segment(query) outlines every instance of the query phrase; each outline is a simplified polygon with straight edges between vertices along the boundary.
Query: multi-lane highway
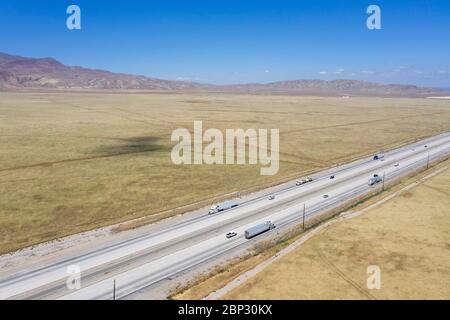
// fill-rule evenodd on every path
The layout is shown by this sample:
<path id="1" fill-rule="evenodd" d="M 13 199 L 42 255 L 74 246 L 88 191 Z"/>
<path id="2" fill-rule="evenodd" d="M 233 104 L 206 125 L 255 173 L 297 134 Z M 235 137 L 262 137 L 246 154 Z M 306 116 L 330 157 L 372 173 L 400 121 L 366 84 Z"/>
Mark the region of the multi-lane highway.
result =
<path id="1" fill-rule="evenodd" d="M 375 174 L 382 176 L 387 181 L 400 177 L 426 165 L 430 161 L 448 156 L 450 152 L 450 133 L 445 133 L 386 153 L 384 160 L 363 159 L 313 175 L 313 181 L 297 187 L 294 180 L 287 186 L 270 193 L 276 196 L 271 201 L 266 194 L 241 202 L 238 207 L 212 215 L 206 214 L 194 217 L 189 216 L 161 230 L 147 234 L 142 234 L 85 252 L 76 252 L 59 260 L 39 264 L 39 258 L 36 258 L 36 264 L 0 277 L 0 299 L 111 299 L 113 282 L 117 284 L 115 294 L 116 298 L 123 298 L 139 290 L 171 277 L 175 277 L 182 272 L 222 255 L 236 252 L 244 246 L 250 246 L 273 233 L 302 222 L 304 206 L 306 219 L 310 219 L 330 209 L 369 192 L 374 189 L 382 187 L 382 182 L 369 187 L 368 179 Z M 277 227 L 263 236 L 248 240 L 244 237 L 244 230 L 269 219 Z M 67 289 L 68 267 L 74 265 L 81 269 L 81 289 Z M 235 237 L 229 239 L 224 236 L 229 230 L 238 233 Z"/>

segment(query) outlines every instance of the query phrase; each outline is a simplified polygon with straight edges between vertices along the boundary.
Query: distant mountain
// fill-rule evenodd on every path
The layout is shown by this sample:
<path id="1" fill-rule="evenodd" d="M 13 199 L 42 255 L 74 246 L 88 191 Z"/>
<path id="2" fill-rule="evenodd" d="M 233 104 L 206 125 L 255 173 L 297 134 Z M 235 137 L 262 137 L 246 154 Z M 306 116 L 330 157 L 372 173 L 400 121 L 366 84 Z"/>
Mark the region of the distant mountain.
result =
<path id="1" fill-rule="evenodd" d="M 327 81 L 323 80 L 297 80 L 274 82 L 263 84 L 251 84 L 233 85 L 227 86 L 227 89 L 232 91 L 253 92 L 261 92 L 288 93 L 308 95 L 335 95 L 350 96 L 354 95 L 373 96 L 388 96 L 423 97 L 443 94 L 444 90 L 433 88 L 422 87 L 411 85 L 385 84 L 380 84 L 357 80 L 347 80 L 338 80 Z"/>
<path id="2" fill-rule="evenodd" d="M 172 81 L 127 74 L 114 73 L 107 71 L 90 69 L 79 67 L 67 66 L 51 58 L 43 58 L 39 59 L 31 58 L 27 58 L 0 53 L 0 90 L 13 90 L 33 88 L 42 89 L 50 89 L 54 88 L 65 89 L 108 89 L 113 90 L 117 89 L 132 90 L 177 90 L 201 88 L 205 86 L 200 84 L 182 81 Z"/>
<path id="3" fill-rule="evenodd" d="M 257 83 L 219 86 L 182 81 L 163 80 L 144 76 L 114 73 L 108 71 L 91 69 L 73 66 L 67 66 L 51 58 L 29 58 L 0 53 L 0 90 L 47 89 L 82 89 L 115 90 L 198 90 L 255 93 L 281 93 L 307 95 L 334 95 L 395 96 L 416 97 L 437 96 L 449 93 L 441 89 L 421 87 L 411 85 L 379 84 L 355 80 L 335 80 L 331 81 L 317 80 L 297 80 L 274 82 L 265 84 Z"/>

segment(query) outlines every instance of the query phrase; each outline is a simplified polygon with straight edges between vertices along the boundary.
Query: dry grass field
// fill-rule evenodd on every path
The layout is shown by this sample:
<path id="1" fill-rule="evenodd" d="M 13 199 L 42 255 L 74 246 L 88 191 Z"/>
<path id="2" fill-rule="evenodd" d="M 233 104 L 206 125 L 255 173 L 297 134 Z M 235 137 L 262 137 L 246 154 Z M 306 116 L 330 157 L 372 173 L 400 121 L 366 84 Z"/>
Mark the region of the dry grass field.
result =
<path id="1" fill-rule="evenodd" d="M 212 199 L 226 193 L 269 184 L 287 177 L 322 168 L 407 141 L 450 129 L 450 105 L 448 101 L 420 99 L 313 97 L 273 95 L 246 95 L 210 93 L 0 93 L 0 253 L 73 233 L 144 216 L 151 216 L 158 212 L 201 200 Z M 244 128 L 280 128 L 280 172 L 274 176 L 260 176 L 260 165 L 212 165 L 178 166 L 172 164 L 170 154 L 173 143 L 169 140 L 173 130 L 180 127 L 192 129 L 194 120 L 203 120 L 204 128 Z"/>
<path id="2" fill-rule="evenodd" d="M 450 169 L 359 217 L 332 225 L 251 279 L 227 294 L 224 299 L 446 299 L 450 299 L 450 210 Z M 367 277 L 366 271 L 369 265 L 378 265 L 381 271 L 381 289 L 368 290 L 366 285 Z"/>

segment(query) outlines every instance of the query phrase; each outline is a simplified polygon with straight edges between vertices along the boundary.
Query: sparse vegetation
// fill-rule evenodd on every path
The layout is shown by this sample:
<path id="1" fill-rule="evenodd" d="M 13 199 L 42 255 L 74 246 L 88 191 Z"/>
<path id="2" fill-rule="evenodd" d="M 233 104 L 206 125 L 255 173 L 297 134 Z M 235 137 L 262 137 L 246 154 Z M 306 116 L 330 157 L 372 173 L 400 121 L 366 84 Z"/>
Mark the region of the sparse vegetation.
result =
<path id="1" fill-rule="evenodd" d="M 248 190 L 336 164 L 411 140 L 449 130 L 450 108 L 448 101 L 417 99 L 369 98 L 354 98 L 350 99 L 272 95 L 201 94 L 75 93 L 0 93 L 0 195 L 0 252 L 5 252 L 54 238 L 97 227 L 145 216 L 160 219 L 176 211 L 164 211 L 199 201 L 203 204 L 229 192 Z M 276 176 L 259 176 L 259 166 L 174 166 L 170 160 L 171 141 L 169 136 L 174 129 L 184 127 L 192 129 L 193 120 L 203 120 L 204 126 L 224 130 L 228 128 L 280 128 L 280 173 Z"/>
<path id="2" fill-rule="evenodd" d="M 295 250 L 268 267 L 260 273 L 226 295 L 225 299 L 450 299 L 449 286 L 450 258 L 448 254 L 450 219 L 449 207 L 450 169 L 442 173 L 359 217 L 330 226 Z M 382 271 L 381 290 L 368 290 L 366 286 L 367 275 L 366 268 L 370 265 L 378 265 Z"/>

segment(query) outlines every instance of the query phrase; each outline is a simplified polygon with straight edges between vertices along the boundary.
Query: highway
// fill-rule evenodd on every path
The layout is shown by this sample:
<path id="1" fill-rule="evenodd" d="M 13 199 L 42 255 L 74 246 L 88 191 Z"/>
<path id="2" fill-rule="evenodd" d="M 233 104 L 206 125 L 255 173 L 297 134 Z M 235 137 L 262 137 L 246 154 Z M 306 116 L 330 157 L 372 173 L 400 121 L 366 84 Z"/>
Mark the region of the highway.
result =
<path id="1" fill-rule="evenodd" d="M 188 217 L 160 231 L 137 236 L 86 252 L 77 253 L 72 256 L 43 265 L 37 264 L 0 278 L 0 299 L 112 299 L 112 285 L 116 282 L 116 298 L 123 298 L 141 289 L 165 279 L 175 277 L 181 272 L 197 266 L 216 257 L 234 252 L 243 247 L 248 247 L 275 233 L 301 223 L 305 206 L 305 219 L 314 218 L 324 212 L 383 186 L 382 182 L 372 186 L 368 186 L 368 179 L 375 174 L 382 176 L 389 182 L 427 165 L 429 161 L 448 156 L 450 152 L 450 132 L 447 133 L 387 152 L 383 160 L 363 159 L 313 175 L 313 181 L 297 187 L 293 180 L 288 187 L 270 193 L 276 195 L 272 201 L 268 199 L 269 194 L 241 202 L 239 206 L 213 215 L 206 214 L 195 217 Z M 244 238 L 244 231 L 252 226 L 270 220 L 276 225 L 275 229 L 249 240 Z M 77 290 L 67 290 L 66 281 L 68 277 L 67 267 L 76 264 L 81 270 L 81 288 Z M 230 231 L 236 232 L 238 236 L 228 239 L 224 235 Z M 330 175 L 334 175 L 335 179 L 330 179 Z"/>

